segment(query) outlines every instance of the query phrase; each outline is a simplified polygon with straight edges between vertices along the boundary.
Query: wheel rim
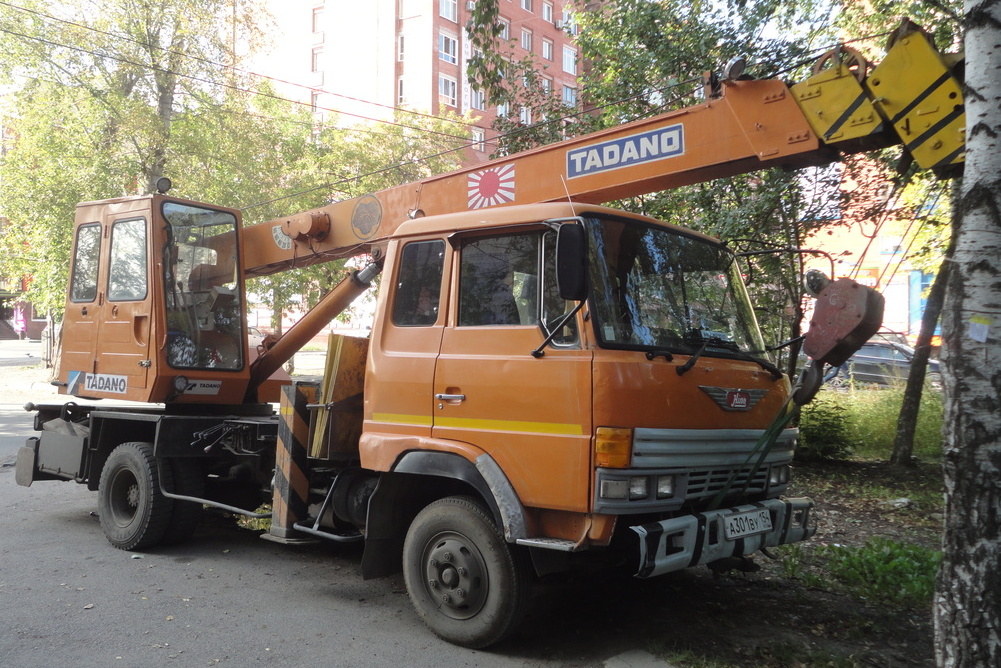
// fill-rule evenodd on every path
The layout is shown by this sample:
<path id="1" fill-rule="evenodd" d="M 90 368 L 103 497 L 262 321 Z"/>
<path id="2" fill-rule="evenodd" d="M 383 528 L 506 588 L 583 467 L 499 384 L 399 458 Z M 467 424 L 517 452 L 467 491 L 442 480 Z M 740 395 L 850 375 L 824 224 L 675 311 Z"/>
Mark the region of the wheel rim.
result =
<path id="1" fill-rule="evenodd" d="M 141 498 L 141 493 L 138 480 L 131 470 L 123 468 L 116 471 L 111 482 L 109 497 L 112 519 L 116 526 L 125 527 L 131 524 L 139 509 Z"/>
<path id="2" fill-rule="evenodd" d="M 478 549 L 466 536 L 453 532 L 445 532 L 437 535 L 427 543 L 422 555 L 424 567 L 424 588 L 441 612 L 454 619 L 468 619 L 476 615 L 484 606 L 489 588 L 488 575 L 484 560 Z"/>

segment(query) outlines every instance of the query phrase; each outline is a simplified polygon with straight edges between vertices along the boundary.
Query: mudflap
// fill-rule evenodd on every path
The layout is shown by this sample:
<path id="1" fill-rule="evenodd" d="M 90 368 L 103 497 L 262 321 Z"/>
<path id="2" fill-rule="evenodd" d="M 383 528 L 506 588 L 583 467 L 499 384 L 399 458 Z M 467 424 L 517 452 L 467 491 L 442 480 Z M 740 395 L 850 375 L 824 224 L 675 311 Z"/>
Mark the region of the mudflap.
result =
<path id="1" fill-rule="evenodd" d="M 33 438 L 28 441 L 29 444 L 19 448 L 16 461 L 15 472 L 15 482 L 20 486 L 29 487 L 34 480 L 34 476 L 36 464 L 36 456 L 37 438 Z"/>

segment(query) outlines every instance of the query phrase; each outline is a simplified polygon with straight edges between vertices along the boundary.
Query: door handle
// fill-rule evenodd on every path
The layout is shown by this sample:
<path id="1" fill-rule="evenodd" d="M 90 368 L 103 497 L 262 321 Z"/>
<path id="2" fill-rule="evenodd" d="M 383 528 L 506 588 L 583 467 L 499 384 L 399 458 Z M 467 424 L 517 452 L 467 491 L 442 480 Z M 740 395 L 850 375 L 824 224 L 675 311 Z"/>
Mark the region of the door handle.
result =
<path id="1" fill-rule="evenodd" d="M 450 394 L 438 393 L 440 394 L 435 394 L 434 399 L 442 401 L 449 401 L 460 402 L 465 400 L 466 396 L 463 394 Z"/>

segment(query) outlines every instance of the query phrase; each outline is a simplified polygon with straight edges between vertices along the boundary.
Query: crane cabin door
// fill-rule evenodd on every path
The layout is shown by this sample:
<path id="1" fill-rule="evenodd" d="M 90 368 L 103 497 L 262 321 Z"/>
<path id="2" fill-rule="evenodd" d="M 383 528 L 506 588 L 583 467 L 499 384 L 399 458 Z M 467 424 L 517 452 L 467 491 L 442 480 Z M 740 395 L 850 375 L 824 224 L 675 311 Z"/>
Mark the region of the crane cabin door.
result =
<path id="1" fill-rule="evenodd" d="M 450 313 L 443 335 L 434 376 L 433 437 L 471 444 L 488 455 L 500 466 L 525 506 L 586 512 L 589 503 L 591 410 L 591 352 L 582 344 L 576 320 L 572 319 L 554 333 L 552 343 L 541 349 L 546 337 L 576 304 L 558 298 L 555 277 L 555 231 L 541 225 L 514 233 L 482 234 L 453 238 L 453 249 Z"/>
<path id="2" fill-rule="evenodd" d="M 67 307 L 63 327 L 60 378 L 66 385 L 66 394 L 134 400 L 145 400 L 150 364 L 150 316 L 152 309 L 152 291 L 150 287 L 149 198 L 83 205 L 79 208 Z"/>

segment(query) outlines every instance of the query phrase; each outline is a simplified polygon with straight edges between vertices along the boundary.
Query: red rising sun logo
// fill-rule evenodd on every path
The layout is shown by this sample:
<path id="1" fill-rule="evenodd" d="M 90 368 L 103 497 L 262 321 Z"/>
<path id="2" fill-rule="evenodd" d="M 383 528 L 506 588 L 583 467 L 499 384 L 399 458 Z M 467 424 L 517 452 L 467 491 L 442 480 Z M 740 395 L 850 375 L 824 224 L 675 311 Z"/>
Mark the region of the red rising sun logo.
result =
<path id="1" fill-rule="evenodd" d="M 468 205 L 470 209 L 476 209 L 494 206 L 514 201 L 515 170 L 514 165 L 505 165 L 470 174 L 468 178 Z"/>

